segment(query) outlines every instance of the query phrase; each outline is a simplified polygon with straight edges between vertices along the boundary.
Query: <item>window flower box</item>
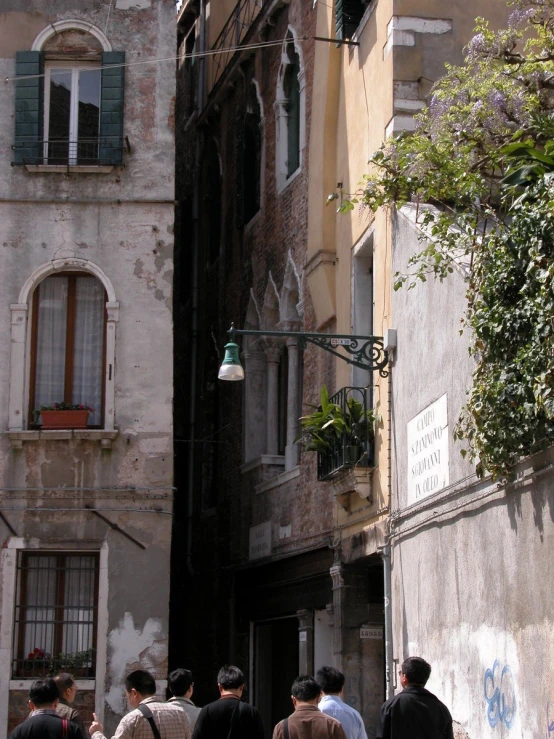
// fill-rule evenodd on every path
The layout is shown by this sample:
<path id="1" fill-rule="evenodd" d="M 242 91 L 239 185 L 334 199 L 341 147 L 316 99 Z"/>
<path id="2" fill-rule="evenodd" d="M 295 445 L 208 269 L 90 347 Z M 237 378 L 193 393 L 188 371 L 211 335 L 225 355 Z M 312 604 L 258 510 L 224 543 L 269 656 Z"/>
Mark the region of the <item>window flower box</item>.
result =
<path id="1" fill-rule="evenodd" d="M 79 429 L 87 429 L 89 413 L 94 410 L 85 404 L 71 405 L 60 403 L 49 406 L 43 406 L 34 413 L 41 418 L 42 430 Z"/>

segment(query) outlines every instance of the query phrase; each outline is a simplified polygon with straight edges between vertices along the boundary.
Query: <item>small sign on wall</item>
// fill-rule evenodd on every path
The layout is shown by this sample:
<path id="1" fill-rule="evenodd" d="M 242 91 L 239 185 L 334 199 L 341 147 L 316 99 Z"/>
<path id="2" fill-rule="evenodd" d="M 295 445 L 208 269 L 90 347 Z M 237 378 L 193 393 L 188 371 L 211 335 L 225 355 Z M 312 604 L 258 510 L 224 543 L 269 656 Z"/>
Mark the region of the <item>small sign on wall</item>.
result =
<path id="1" fill-rule="evenodd" d="M 383 638 L 383 627 L 362 627 L 360 630 L 360 639 L 379 639 L 379 640 Z"/>
<path id="2" fill-rule="evenodd" d="M 271 542 L 272 524 L 270 520 L 249 528 L 249 561 L 271 555 Z"/>
<path id="3" fill-rule="evenodd" d="M 449 484 L 449 433 L 447 411 L 447 395 L 445 394 L 436 401 L 428 406 L 411 420 L 407 425 L 408 463 L 407 488 L 407 505 L 411 505 L 428 496 L 441 490 Z"/>

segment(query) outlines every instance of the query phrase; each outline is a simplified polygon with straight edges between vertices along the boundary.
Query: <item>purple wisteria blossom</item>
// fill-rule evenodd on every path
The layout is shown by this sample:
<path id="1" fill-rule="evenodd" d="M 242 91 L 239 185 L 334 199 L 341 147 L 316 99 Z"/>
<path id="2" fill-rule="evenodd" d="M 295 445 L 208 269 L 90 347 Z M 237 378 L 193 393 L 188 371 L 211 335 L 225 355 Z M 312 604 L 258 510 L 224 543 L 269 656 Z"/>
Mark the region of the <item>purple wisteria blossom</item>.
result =
<path id="1" fill-rule="evenodd" d="M 524 8 L 520 8 L 513 11 L 510 15 L 508 19 L 508 28 L 516 28 L 522 25 L 534 16 L 535 10 L 532 8 L 522 9 Z"/>

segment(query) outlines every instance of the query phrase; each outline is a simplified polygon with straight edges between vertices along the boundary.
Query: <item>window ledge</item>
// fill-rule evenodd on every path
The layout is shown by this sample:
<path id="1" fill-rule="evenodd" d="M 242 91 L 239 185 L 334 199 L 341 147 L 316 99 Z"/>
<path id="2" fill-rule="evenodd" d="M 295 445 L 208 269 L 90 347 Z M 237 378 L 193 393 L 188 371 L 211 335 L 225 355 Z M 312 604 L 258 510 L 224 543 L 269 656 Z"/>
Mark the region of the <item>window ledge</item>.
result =
<path id="1" fill-rule="evenodd" d="M 65 430 L 43 430 L 7 431 L 6 434 L 10 441 L 13 449 L 21 449 L 24 442 L 51 441 L 76 439 L 77 440 L 98 441 L 102 449 L 112 449 L 112 443 L 119 434 L 119 430 L 87 429 L 69 429 Z"/>
<path id="2" fill-rule="evenodd" d="M 25 165 L 27 171 L 33 173 L 67 173 L 108 174 L 112 172 L 115 166 L 111 165 L 34 165 L 30 165 Z"/>
<path id="3" fill-rule="evenodd" d="M 285 178 L 279 182 L 277 189 L 277 193 L 280 195 L 284 192 L 293 181 L 295 181 L 302 171 L 302 162 L 294 172 L 289 175 L 290 176 L 285 176 L 283 172 L 280 176 Z"/>
<path id="4" fill-rule="evenodd" d="M 9 691 L 20 690 L 24 690 L 28 692 L 31 687 L 37 678 L 12 678 L 9 682 Z M 95 679 L 75 678 L 75 682 L 79 690 L 95 690 Z"/>
<path id="5" fill-rule="evenodd" d="M 241 464 L 240 470 L 241 474 L 247 473 L 263 465 L 268 466 L 284 467 L 285 463 L 285 459 L 284 455 L 261 455 L 261 456 L 250 460 L 242 465 Z"/>
<path id="6" fill-rule="evenodd" d="M 293 469 L 286 471 L 259 485 L 255 489 L 256 495 L 266 492 L 281 486 L 294 479 L 300 476 L 300 467 L 296 465 Z"/>

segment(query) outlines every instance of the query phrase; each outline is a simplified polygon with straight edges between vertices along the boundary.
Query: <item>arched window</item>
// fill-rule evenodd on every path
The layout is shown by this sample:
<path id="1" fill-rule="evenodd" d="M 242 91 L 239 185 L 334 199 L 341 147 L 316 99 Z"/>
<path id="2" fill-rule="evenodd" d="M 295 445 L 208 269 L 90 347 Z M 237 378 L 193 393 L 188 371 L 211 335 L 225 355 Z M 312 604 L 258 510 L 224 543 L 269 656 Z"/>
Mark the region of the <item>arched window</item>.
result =
<path id="1" fill-rule="evenodd" d="M 36 419 L 36 411 L 41 407 L 63 402 L 67 404 L 85 404 L 95 409 L 89 415 L 89 427 L 101 427 L 103 423 L 104 372 L 106 349 L 106 292 L 101 282 L 93 275 L 81 272 L 63 272 L 46 277 L 38 286 L 33 293 L 29 408 L 29 419 Z"/>
<path id="2" fill-rule="evenodd" d="M 253 82 L 250 86 L 250 93 L 248 98 L 246 114 L 244 120 L 244 141 L 242 167 L 243 171 L 244 203 L 244 222 L 247 223 L 258 211 L 260 207 L 261 175 L 261 137 L 262 120 L 260 106 L 257 96 L 255 84 Z"/>
<path id="3" fill-rule="evenodd" d="M 277 132 L 276 153 L 276 163 L 277 185 L 279 190 L 283 189 L 289 181 L 302 168 L 303 152 L 305 144 L 305 78 L 300 45 L 297 44 L 293 30 L 290 28 L 282 49 L 275 106 Z"/>
<path id="4" fill-rule="evenodd" d="M 31 50 L 16 52 L 16 76 L 26 78 L 16 84 L 14 164 L 24 164 L 31 172 L 42 166 L 110 166 L 121 163 L 123 128 L 124 78 L 125 52 L 115 52 L 103 32 L 91 24 L 78 20 L 68 20 L 52 23 L 37 36 Z"/>
<path id="5" fill-rule="evenodd" d="M 287 178 L 291 176 L 298 168 L 300 164 L 300 86 L 299 77 L 300 67 L 299 58 L 291 39 L 287 46 L 286 54 L 289 61 L 286 67 L 283 84 L 286 101 L 287 119 Z"/>

